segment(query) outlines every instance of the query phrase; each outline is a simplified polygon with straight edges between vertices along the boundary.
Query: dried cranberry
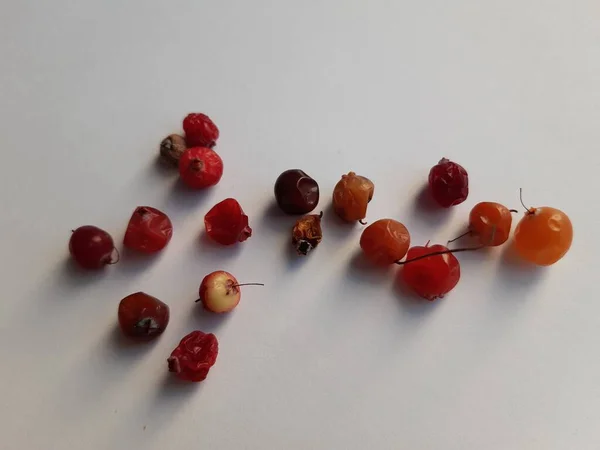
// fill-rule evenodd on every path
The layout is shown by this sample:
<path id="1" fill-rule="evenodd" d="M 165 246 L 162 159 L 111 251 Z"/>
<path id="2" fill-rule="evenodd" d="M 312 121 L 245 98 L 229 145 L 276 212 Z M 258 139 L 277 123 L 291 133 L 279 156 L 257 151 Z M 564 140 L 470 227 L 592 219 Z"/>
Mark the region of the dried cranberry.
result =
<path id="1" fill-rule="evenodd" d="M 172 224 L 168 216 L 157 209 L 151 207 L 143 206 L 135 209 L 128 224 L 124 239 L 124 246 L 141 252 L 152 253 L 162 250 L 169 242 L 172 236 L 173 230 Z"/>
<path id="2" fill-rule="evenodd" d="M 183 129 L 184 129 L 188 146 L 195 146 L 208 147 L 212 148 L 216 143 L 219 136 L 219 130 L 212 120 L 207 115 L 200 113 L 189 113 L 183 121 Z"/>
<path id="3" fill-rule="evenodd" d="M 252 230 L 249 226 L 248 219 L 238 202 L 232 198 L 228 198 L 217 204 L 206 214 L 204 219 L 206 231 L 210 238 L 223 245 L 231 245 L 237 242 L 242 242 L 249 238 L 252 234 Z"/>
<path id="4" fill-rule="evenodd" d="M 223 173 L 223 162 L 219 155 L 210 148 L 202 147 L 192 147 L 183 152 L 180 158 L 179 165 L 179 171 L 182 181 L 188 186 L 195 189 L 202 189 L 217 184 L 221 178 Z"/>
<path id="5" fill-rule="evenodd" d="M 315 209 L 319 201 L 319 187 L 316 181 L 303 171 L 298 169 L 289 169 L 280 174 L 275 183 L 274 190 L 276 201 L 281 210 L 288 214 L 306 214 Z"/>
<path id="6" fill-rule="evenodd" d="M 429 186 L 433 197 L 437 203 L 444 207 L 448 207 L 460 204 L 465 201 L 469 193 L 468 184 L 468 175 L 466 170 L 460 165 L 443 157 L 430 171 L 429 176 Z"/>
<path id="7" fill-rule="evenodd" d="M 151 338 L 160 334 L 164 331 L 168 324 L 170 315 L 169 308 L 166 304 L 156 298 L 142 292 L 137 292 L 122 299 L 118 308 L 118 320 L 121 328 L 124 334 L 131 337 L 142 338 Z"/>
<path id="8" fill-rule="evenodd" d="M 203 381 L 207 376 L 210 369 L 215 363 L 218 355 L 218 342 L 216 336 L 211 333 L 207 334 L 200 331 L 193 331 L 182 339 L 179 344 L 173 351 L 167 361 L 169 371 L 175 373 L 180 379 L 188 381 L 197 382 Z"/>
<path id="9" fill-rule="evenodd" d="M 87 225 L 80 227 L 73 231 L 69 243 L 69 250 L 71 255 L 78 265 L 86 269 L 101 269 L 106 265 L 118 262 L 118 252 L 116 251 L 112 237 L 105 231 L 95 226 Z"/>

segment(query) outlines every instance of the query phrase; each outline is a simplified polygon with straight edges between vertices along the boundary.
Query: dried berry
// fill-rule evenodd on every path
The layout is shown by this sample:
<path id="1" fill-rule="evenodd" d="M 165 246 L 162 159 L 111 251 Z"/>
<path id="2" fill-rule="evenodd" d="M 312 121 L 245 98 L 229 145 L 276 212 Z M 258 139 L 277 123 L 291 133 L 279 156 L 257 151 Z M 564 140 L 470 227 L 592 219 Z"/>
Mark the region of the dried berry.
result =
<path id="1" fill-rule="evenodd" d="M 172 236 L 173 230 L 172 224 L 168 216 L 164 213 L 152 207 L 142 206 L 135 209 L 128 224 L 124 239 L 124 246 L 139 251 L 147 253 L 153 253 L 162 250 L 169 242 Z"/>
<path id="2" fill-rule="evenodd" d="M 380 219 L 365 228 L 360 239 L 360 245 L 365 255 L 369 259 L 376 264 L 383 265 L 387 265 L 392 264 L 403 258 L 408 250 L 410 243 L 410 235 L 406 227 L 400 222 L 390 219 Z"/>
<path id="3" fill-rule="evenodd" d="M 274 190 L 277 203 L 282 210 L 288 214 L 307 214 L 316 208 L 319 200 L 319 188 L 316 181 L 301 170 L 297 169 L 292 169 L 283 172 L 276 180 Z"/>
<path id="4" fill-rule="evenodd" d="M 214 334 L 210 333 L 207 334 L 200 331 L 193 331 L 182 339 L 179 344 L 173 351 L 167 361 L 169 371 L 175 373 L 180 379 L 188 381 L 197 382 L 203 381 L 207 376 L 210 369 L 215 363 L 218 355 L 218 341 Z"/>
<path id="5" fill-rule="evenodd" d="M 318 246 L 322 239 L 322 233 L 321 224 L 322 212 L 318 215 L 307 215 L 299 219 L 294 226 L 292 230 L 292 243 L 299 255 L 307 255 L 309 251 L 310 251 Z"/>
<path id="6" fill-rule="evenodd" d="M 187 149 L 186 140 L 181 136 L 176 134 L 172 134 L 163 139 L 160 145 L 160 152 L 161 160 L 167 164 L 172 165 L 177 167 L 182 154 Z"/>
<path id="7" fill-rule="evenodd" d="M 168 305 L 154 297 L 142 292 L 137 292 L 122 299 L 118 308 L 118 319 L 121 329 L 125 335 L 137 338 L 152 338 L 162 333 L 168 325 L 170 314 Z"/>
<path id="8" fill-rule="evenodd" d="M 333 192 L 333 208 L 336 214 L 342 219 L 348 222 L 361 221 L 366 217 L 367 206 L 374 194 L 374 184 L 367 178 L 357 175 L 353 172 L 350 172 L 346 175 L 342 175 L 341 179 L 336 185 Z"/>
<path id="9" fill-rule="evenodd" d="M 223 245 L 230 245 L 247 240 L 252 234 L 252 230 L 249 226 L 248 217 L 244 212 L 238 202 L 232 198 L 228 198 L 217 204 L 206 214 L 204 219 L 206 231 L 210 238 Z"/>
<path id="10" fill-rule="evenodd" d="M 71 255 L 78 265 L 86 269 L 101 269 L 106 265 L 118 262 L 119 256 L 114 244 L 112 237 L 105 231 L 95 226 L 86 225 L 80 227 L 73 231 L 69 243 L 69 250 Z"/>
<path id="11" fill-rule="evenodd" d="M 501 245 L 507 241 L 512 227 L 512 216 L 511 211 L 503 205 L 493 202 L 481 202 L 474 206 L 470 213 L 469 220 L 469 233 L 475 235 L 482 245 L 489 246 L 497 246 Z"/>
<path id="12" fill-rule="evenodd" d="M 200 113 L 191 113 L 187 115 L 183 121 L 183 128 L 185 133 L 187 144 L 191 147 L 197 146 L 213 148 L 219 136 L 219 130 L 212 120 L 207 115 Z"/>
<path id="13" fill-rule="evenodd" d="M 195 189 L 200 189 L 215 185 L 220 181 L 223 173 L 223 164 L 222 160 L 218 154 L 209 148 L 203 147 L 193 147 L 187 149 L 182 155 L 179 162 L 179 170 L 182 181 L 188 186 Z"/>
<path id="14" fill-rule="evenodd" d="M 459 165 L 443 157 L 430 171 L 429 176 L 429 187 L 435 201 L 443 207 L 448 207 L 460 204 L 465 201 L 469 193 L 468 182 L 468 175 L 465 169 Z"/>

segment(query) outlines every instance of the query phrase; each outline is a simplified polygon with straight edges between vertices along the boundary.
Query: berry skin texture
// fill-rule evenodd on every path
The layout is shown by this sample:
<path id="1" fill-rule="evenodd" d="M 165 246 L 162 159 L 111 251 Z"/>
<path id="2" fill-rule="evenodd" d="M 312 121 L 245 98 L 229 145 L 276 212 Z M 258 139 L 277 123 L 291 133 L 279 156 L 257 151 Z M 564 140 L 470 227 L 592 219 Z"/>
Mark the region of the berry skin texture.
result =
<path id="1" fill-rule="evenodd" d="M 202 147 L 191 147 L 182 153 L 179 163 L 179 171 L 181 179 L 188 187 L 195 189 L 203 189 L 217 184 L 221 179 L 223 172 L 223 162 L 219 155 L 210 148 Z"/>
<path id="2" fill-rule="evenodd" d="M 122 299 L 118 308 L 118 320 L 122 331 L 125 335 L 133 338 L 150 339 L 159 335 L 165 330 L 169 322 L 170 312 L 168 305 L 154 297 L 142 292 L 137 292 Z"/>
<path id="3" fill-rule="evenodd" d="M 221 270 L 213 272 L 204 277 L 199 288 L 199 299 L 206 310 L 216 313 L 225 313 L 231 311 L 238 305 L 241 298 L 241 291 L 237 279 L 230 273 Z"/>
<path id="4" fill-rule="evenodd" d="M 168 136 L 161 142 L 160 147 L 160 153 L 161 161 L 168 165 L 178 167 L 180 158 L 183 153 L 187 148 L 187 145 L 185 140 L 181 135 L 173 134 Z"/>
<path id="5" fill-rule="evenodd" d="M 295 248 L 298 254 L 304 256 L 308 254 L 312 249 L 316 248 L 321 241 L 323 236 L 322 232 L 321 223 L 322 213 L 317 215 L 307 215 L 299 219 L 294 226 L 292 230 L 292 244 Z"/>
<path id="6" fill-rule="evenodd" d="M 390 265 L 403 258 L 406 254 L 410 245 L 410 235 L 406 227 L 401 223 L 392 219 L 380 219 L 365 228 L 360 239 L 360 245 L 366 257 L 374 263 L 378 265 Z"/>
<path id="7" fill-rule="evenodd" d="M 401 274 L 404 281 L 417 295 L 430 301 L 433 301 L 442 297 L 453 289 L 457 284 L 460 278 L 460 265 L 458 260 L 451 252 L 443 255 L 437 255 L 404 264 Z M 417 246 L 410 248 L 407 254 L 407 260 L 415 258 L 431 253 L 442 251 L 448 251 L 447 247 L 440 245 L 434 245 L 429 247 Z"/>
<path id="8" fill-rule="evenodd" d="M 476 236 L 482 246 L 497 246 L 501 245 L 507 241 L 510 234 L 512 223 L 512 215 L 509 209 L 503 205 L 493 202 L 482 202 L 475 205 L 470 213 L 469 220 L 469 231 Z"/>
<path id="9" fill-rule="evenodd" d="M 200 113 L 189 113 L 183 121 L 183 128 L 185 133 L 187 144 L 191 147 L 198 146 L 212 148 L 216 143 L 219 137 L 219 130 L 212 120 L 207 115 Z"/>
<path id="10" fill-rule="evenodd" d="M 164 213 L 153 207 L 142 206 L 135 209 L 128 224 L 124 239 L 124 246 L 131 249 L 146 253 L 154 253 L 163 249 L 169 242 L 172 236 L 173 230 L 172 224 L 168 216 Z"/>
<path id="11" fill-rule="evenodd" d="M 350 172 L 346 175 L 342 175 L 341 179 L 336 185 L 333 192 L 333 209 L 338 216 L 345 221 L 350 222 L 360 221 L 366 217 L 367 207 L 373 196 L 374 192 L 374 185 L 368 178 L 356 175 L 354 172 Z"/>
<path id="12" fill-rule="evenodd" d="M 212 239 L 222 245 L 230 245 L 247 240 L 252 234 L 252 230 L 249 226 L 248 217 L 244 212 L 238 202 L 232 198 L 228 198 L 217 204 L 205 215 L 204 221 L 207 235 Z"/>
<path id="13" fill-rule="evenodd" d="M 565 213 L 557 209 L 545 206 L 530 209 L 520 221 L 515 229 L 514 242 L 518 253 L 523 259 L 536 265 L 545 266 L 551 265 L 557 262 L 567 253 L 571 246 L 573 238 L 573 230 L 571 221 Z"/>
<path id="14" fill-rule="evenodd" d="M 429 185 L 430 191 L 435 201 L 441 206 L 446 208 L 457 205 L 465 201 L 469 192 L 467 171 L 460 165 L 443 157 L 430 171 L 429 176 Z"/>
<path id="15" fill-rule="evenodd" d="M 112 237 L 106 231 L 94 226 L 87 225 L 80 227 L 73 231 L 69 243 L 69 250 L 72 257 L 79 266 L 85 269 L 94 270 L 98 270 L 109 264 L 113 264 L 118 262 L 118 254 L 116 251 Z"/>
<path id="16" fill-rule="evenodd" d="M 210 368 L 215 364 L 218 354 L 218 342 L 215 335 L 211 333 L 206 334 L 201 331 L 193 331 L 182 339 L 179 344 L 173 351 L 167 361 L 169 371 L 174 373 L 180 379 L 193 382 L 200 382 L 207 378 Z"/>
<path id="17" fill-rule="evenodd" d="M 319 187 L 316 181 L 303 171 L 298 169 L 291 169 L 283 172 L 277 179 L 275 183 L 274 190 L 276 201 L 281 210 L 287 214 L 294 215 L 306 214 L 315 209 L 319 201 Z"/>

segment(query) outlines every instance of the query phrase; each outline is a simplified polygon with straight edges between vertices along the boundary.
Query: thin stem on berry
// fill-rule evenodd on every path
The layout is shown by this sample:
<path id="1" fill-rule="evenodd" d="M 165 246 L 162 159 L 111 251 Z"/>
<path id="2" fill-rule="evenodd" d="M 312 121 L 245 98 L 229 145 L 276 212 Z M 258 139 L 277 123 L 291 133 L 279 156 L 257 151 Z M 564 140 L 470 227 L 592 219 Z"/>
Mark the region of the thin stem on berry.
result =
<path id="1" fill-rule="evenodd" d="M 363 225 L 367 225 L 367 222 L 362 219 L 359 219 L 358 222 Z"/>
<path id="2" fill-rule="evenodd" d="M 520 201 L 522 205 L 526 210 L 528 214 L 533 214 L 535 211 L 535 209 L 531 207 L 527 207 L 524 203 L 523 198 L 523 189 L 521 188 L 519 188 L 520 197 Z"/>
<path id="3" fill-rule="evenodd" d="M 519 211 L 515 209 L 510 209 L 509 212 L 514 213 L 518 213 Z"/>
<path id="4" fill-rule="evenodd" d="M 236 284 L 231 287 L 248 286 L 264 286 L 264 284 L 262 283 L 244 283 L 240 284 Z"/>
<path id="5" fill-rule="evenodd" d="M 120 253 L 117 248 L 113 248 L 113 252 L 116 256 L 116 259 L 113 259 L 113 257 L 111 254 L 111 261 L 110 261 L 106 264 L 111 265 L 118 263 L 120 260 Z"/>
<path id="6" fill-rule="evenodd" d="M 456 241 L 466 236 L 471 234 L 471 230 L 466 231 L 466 232 L 451 240 L 448 240 L 447 243 L 448 244 Z"/>

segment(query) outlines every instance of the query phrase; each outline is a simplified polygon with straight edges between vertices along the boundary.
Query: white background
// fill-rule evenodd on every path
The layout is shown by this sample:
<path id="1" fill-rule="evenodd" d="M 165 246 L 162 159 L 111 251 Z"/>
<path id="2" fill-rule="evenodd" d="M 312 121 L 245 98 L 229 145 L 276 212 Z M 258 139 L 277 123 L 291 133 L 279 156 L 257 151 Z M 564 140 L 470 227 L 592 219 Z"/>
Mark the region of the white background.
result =
<path id="1" fill-rule="evenodd" d="M 121 449 L 478 449 L 600 449 L 600 304 L 597 291 L 600 144 L 600 7 L 597 0 L 253 1 L 12 0 L 0 5 L 0 231 L 2 239 L 0 330 L 2 449 L 30 450 Z M 508 249 L 460 255 L 462 279 L 451 295 L 433 304 L 416 300 L 395 285 L 395 273 L 371 270 L 358 255 L 361 226 L 342 226 L 329 211 L 332 187 L 349 169 L 371 178 L 377 185 L 367 220 L 391 216 L 408 225 L 414 244 L 445 241 L 463 230 L 470 208 L 478 201 L 497 201 L 518 209 L 518 188 L 523 186 L 527 204 L 563 208 L 574 222 L 575 238 L 571 252 L 555 266 L 538 270 L 516 262 Z M 71 229 L 90 223 L 108 230 L 120 245 L 131 211 L 138 205 L 156 206 L 170 215 L 176 231 L 167 249 L 154 259 L 128 256 L 102 273 L 81 274 L 68 263 L 67 245 Z M 207 112 L 222 130 L 217 148 L 225 162 L 225 176 L 215 189 L 192 193 L 154 163 L 159 141 L 168 133 L 180 131 L 181 119 L 190 111 Z M 325 215 L 323 245 L 306 259 L 294 258 L 288 247 L 293 218 L 283 217 L 273 207 L 273 183 L 281 170 L 300 167 L 319 181 Z M 171 306 L 171 324 L 155 343 L 133 346 L 122 340 L 115 322 L 118 302 L 126 295 L 141 290 L 161 298 Z M 195 329 L 217 333 L 220 355 L 206 382 L 198 385 L 177 384 L 168 376 L 165 360 L 182 336 Z M 227 197 L 236 197 L 249 215 L 254 236 L 235 248 L 219 248 L 202 237 L 203 216 L 212 205 Z M 471 194 L 465 203 L 446 212 L 432 208 L 422 190 L 429 168 L 445 155 L 470 171 Z M 265 282 L 266 288 L 244 288 L 240 307 L 227 316 L 209 316 L 194 303 L 202 276 L 218 268 L 233 272 L 241 282 Z"/>

